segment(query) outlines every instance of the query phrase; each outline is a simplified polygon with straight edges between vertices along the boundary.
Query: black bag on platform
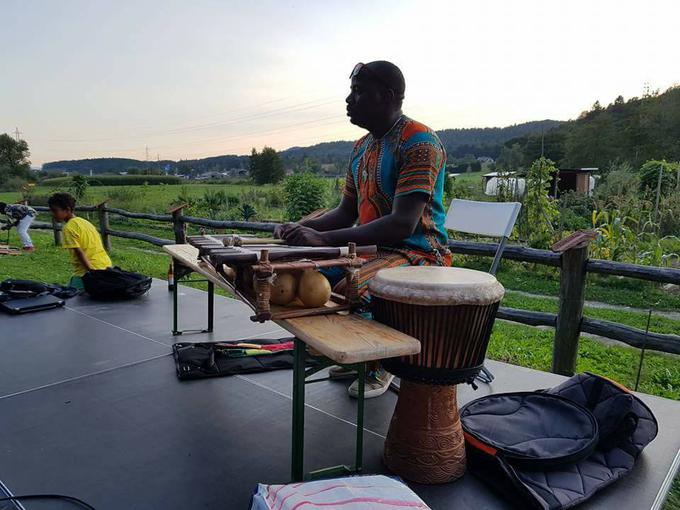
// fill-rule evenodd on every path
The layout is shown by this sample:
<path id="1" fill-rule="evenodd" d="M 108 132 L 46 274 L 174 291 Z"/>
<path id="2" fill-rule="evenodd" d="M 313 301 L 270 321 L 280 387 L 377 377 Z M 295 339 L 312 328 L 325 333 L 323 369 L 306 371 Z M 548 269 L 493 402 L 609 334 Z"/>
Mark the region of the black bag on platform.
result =
<path id="1" fill-rule="evenodd" d="M 136 299 L 146 293 L 150 288 L 152 283 L 152 278 L 138 273 L 125 271 L 117 267 L 113 267 L 103 270 L 93 270 L 86 273 L 83 277 L 83 282 L 86 293 L 93 299 L 110 301 Z"/>
<path id="2" fill-rule="evenodd" d="M 294 361 L 292 349 L 274 352 L 270 354 L 250 356 L 229 356 L 231 350 L 225 347 L 239 342 L 221 342 L 217 343 L 173 343 L 173 351 L 178 379 L 184 380 L 226 376 L 247 373 L 253 373 L 293 368 Z M 294 338 L 285 338 L 281 339 L 250 339 L 242 341 L 249 344 L 260 345 L 280 345 L 292 342 Z M 305 364 L 312 365 L 319 363 L 308 355 Z"/>
<path id="3" fill-rule="evenodd" d="M 559 386 L 543 391 L 499 394 L 486 396 L 471 402 L 461 408 L 460 413 L 466 444 L 466 454 L 470 470 L 521 508 L 544 510 L 560 510 L 575 506 L 628 473 L 645 446 L 654 439 L 658 431 L 657 421 L 647 406 L 627 389 L 605 378 L 589 373 L 583 373 L 572 377 Z"/>
<path id="4" fill-rule="evenodd" d="M 47 294 L 33 297 L 15 299 L 11 299 L 3 301 L 0 300 L 0 310 L 12 314 L 22 314 L 64 307 L 65 301 L 53 295 Z"/>
<path id="5" fill-rule="evenodd" d="M 8 279 L 0 283 L 0 301 L 6 301 L 12 299 L 24 299 L 48 295 L 52 295 L 62 299 L 67 299 L 77 295 L 81 292 L 73 287 L 51 284 L 30 280 Z"/>

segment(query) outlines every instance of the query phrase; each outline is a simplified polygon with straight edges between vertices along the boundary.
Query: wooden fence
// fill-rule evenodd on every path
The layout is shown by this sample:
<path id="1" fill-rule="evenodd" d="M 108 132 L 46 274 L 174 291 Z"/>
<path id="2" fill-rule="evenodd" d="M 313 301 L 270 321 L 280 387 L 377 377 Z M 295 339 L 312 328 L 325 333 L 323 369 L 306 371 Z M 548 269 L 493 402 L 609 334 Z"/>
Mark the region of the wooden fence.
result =
<path id="1" fill-rule="evenodd" d="M 507 245 L 502 257 L 511 260 L 534 263 L 560 268 L 559 308 L 557 314 L 500 307 L 497 316 L 502 319 L 533 326 L 547 326 L 555 328 L 552 372 L 571 376 L 575 370 L 579 336 L 582 331 L 622 342 L 635 347 L 676 354 L 680 354 L 680 335 L 672 334 L 647 333 L 639 329 L 609 321 L 594 319 L 583 315 L 586 279 L 588 273 L 622 276 L 648 281 L 680 285 L 680 269 L 654 267 L 600 260 L 590 260 L 587 255 L 587 247 L 571 249 L 558 253 L 515 245 Z M 186 242 L 186 224 L 215 229 L 246 230 L 260 232 L 273 232 L 278 224 L 237 221 L 219 221 L 182 215 L 184 206 L 175 207 L 167 214 L 138 213 L 107 207 L 106 202 L 96 206 L 77 207 L 80 212 L 97 212 L 104 246 L 109 250 L 111 236 L 144 241 L 159 246 Z M 173 224 L 174 240 L 164 239 L 138 232 L 111 230 L 109 219 L 111 215 L 134 219 L 142 219 Z M 448 245 L 454 254 L 494 257 L 497 248 L 497 244 L 451 240 Z M 32 228 L 53 230 L 55 243 L 60 246 L 62 225 L 57 223 L 34 222 Z M 38 211 L 47 212 L 48 207 L 32 206 Z"/>

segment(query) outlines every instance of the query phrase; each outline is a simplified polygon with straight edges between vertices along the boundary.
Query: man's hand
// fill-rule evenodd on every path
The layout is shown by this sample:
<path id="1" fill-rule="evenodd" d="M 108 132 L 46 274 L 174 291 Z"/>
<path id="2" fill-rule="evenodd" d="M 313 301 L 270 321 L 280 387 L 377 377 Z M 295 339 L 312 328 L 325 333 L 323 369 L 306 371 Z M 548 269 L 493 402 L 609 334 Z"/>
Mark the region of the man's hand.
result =
<path id="1" fill-rule="evenodd" d="M 274 237 L 278 239 L 285 239 L 288 232 L 300 224 L 296 223 L 285 223 L 277 226 L 274 232 Z"/>
<path id="2" fill-rule="evenodd" d="M 323 232 L 320 232 L 308 227 L 297 224 L 293 224 L 289 229 L 287 229 L 283 237 L 286 242 L 291 245 L 308 246 L 327 246 L 328 242 Z"/>

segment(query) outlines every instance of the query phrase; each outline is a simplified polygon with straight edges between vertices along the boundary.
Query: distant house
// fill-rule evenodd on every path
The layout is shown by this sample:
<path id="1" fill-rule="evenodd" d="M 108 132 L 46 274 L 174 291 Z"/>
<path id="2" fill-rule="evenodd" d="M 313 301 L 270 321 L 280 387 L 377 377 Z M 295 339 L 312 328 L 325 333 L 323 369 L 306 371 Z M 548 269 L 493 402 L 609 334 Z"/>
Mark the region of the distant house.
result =
<path id="1" fill-rule="evenodd" d="M 228 176 L 227 172 L 213 171 L 208 171 L 210 172 L 205 172 L 201 174 L 197 177 L 197 180 L 220 179 L 221 179 Z"/>
<path id="2" fill-rule="evenodd" d="M 228 175 L 232 177 L 246 177 L 249 175 L 249 171 L 247 169 L 239 168 L 232 168 L 227 171 Z"/>
<path id="3" fill-rule="evenodd" d="M 558 173 L 559 181 L 555 190 L 555 179 L 552 180 L 550 196 L 559 196 L 563 193 L 570 191 L 591 196 L 593 192 L 595 183 L 595 179 L 592 174 L 598 171 L 598 168 L 559 168 Z"/>
<path id="4" fill-rule="evenodd" d="M 490 157 L 486 156 L 481 156 L 476 158 L 478 162 L 479 162 L 483 165 L 486 164 L 490 164 L 494 163 L 494 159 Z"/>

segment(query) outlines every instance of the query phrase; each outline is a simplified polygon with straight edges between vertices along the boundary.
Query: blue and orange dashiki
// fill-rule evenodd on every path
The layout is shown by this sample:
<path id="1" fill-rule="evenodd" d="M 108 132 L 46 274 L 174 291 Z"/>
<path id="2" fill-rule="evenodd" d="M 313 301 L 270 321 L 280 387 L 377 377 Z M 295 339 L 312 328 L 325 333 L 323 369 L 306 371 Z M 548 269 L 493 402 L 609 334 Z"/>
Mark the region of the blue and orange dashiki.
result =
<path id="1" fill-rule="evenodd" d="M 410 265 L 451 265 L 451 254 L 447 247 L 447 235 L 444 225 L 446 213 L 443 203 L 443 194 L 446 159 L 445 149 L 434 131 L 422 124 L 402 115 L 391 129 L 381 139 L 375 139 L 370 133 L 355 142 L 349 165 L 344 191 L 345 196 L 357 202 L 359 226 L 391 213 L 395 198 L 412 193 L 424 193 L 428 195 L 428 200 L 422 216 L 413 234 L 397 245 L 379 249 L 398 253 L 406 257 Z"/>

